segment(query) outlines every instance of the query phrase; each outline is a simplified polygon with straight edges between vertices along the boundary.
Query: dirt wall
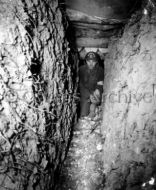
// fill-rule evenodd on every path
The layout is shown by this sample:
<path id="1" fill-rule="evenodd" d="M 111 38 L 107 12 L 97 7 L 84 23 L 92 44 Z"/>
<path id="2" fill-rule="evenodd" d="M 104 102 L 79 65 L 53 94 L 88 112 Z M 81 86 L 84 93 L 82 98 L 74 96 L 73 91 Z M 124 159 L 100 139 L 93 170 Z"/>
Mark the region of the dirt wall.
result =
<path id="1" fill-rule="evenodd" d="M 156 126 L 156 65 L 156 12 L 153 7 L 153 12 L 140 12 L 132 16 L 131 20 L 126 26 L 122 35 L 117 38 L 113 38 L 109 48 L 110 52 L 107 56 L 105 62 L 104 103 L 103 120 L 101 129 L 104 141 L 103 148 L 103 152 L 104 172 L 106 177 L 105 182 L 105 190 L 117 190 L 121 189 L 132 190 L 137 190 L 144 189 L 143 182 L 146 182 L 156 175 Z"/>
<path id="2" fill-rule="evenodd" d="M 59 172 L 61 168 L 66 152 L 76 109 L 75 102 L 76 84 L 72 82 L 74 59 L 68 60 L 69 48 L 64 33 L 65 30 L 64 25 L 65 19 L 63 19 L 57 1 L 23 0 L 12 1 L 8 0 L 2 0 L 0 3 L 0 190 L 7 189 L 11 190 L 34 189 L 54 189 L 57 181 Z"/>

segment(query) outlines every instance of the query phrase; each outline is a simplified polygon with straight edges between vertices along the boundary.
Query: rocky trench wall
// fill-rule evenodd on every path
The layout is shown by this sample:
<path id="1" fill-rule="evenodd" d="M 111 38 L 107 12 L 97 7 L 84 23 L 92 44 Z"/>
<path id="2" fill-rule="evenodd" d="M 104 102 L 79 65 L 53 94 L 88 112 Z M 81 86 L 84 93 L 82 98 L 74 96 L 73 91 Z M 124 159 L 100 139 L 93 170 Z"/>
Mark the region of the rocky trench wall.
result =
<path id="1" fill-rule="evenodd" d="M 59 172 L 65 157 L 74 120 L 74 116 L 76 111 L 76 83 L 72 82 L 73 77 L 72 73 L 75 56 L 72 55 L 69 62 L 68 58 L 69 50 L 68 43 L 65 38 L 65 33 L 64 22 L 65 22 L 60 11 L 57 0 L 12 0 L 1 0 L 0 3 L 0 190 L 20 190 L 25 189 L 32 190 L 55 189 Z"/>
<path id="2" fill-rule="evenodd" d="M 156 175 L 156 90 L 155 86 L 156 82 L 156 11 L 153 7 L 153 11 L 146 15 L 140 12 L 132 16 L 129 23 L 126 25 L 122 35 L 117 38 L 113 38 L 109 46 L 110 53 L 106 56 L 105 65 L 104 96 L 104 100 L 103 119 L 101 129 L 104 141 L 103 148 L 103 156 L 105 180 L 105 190 L 129 190 L 152 189 L 156 189 L 154 181 Z M 146 9 L 145 13 L 149 13 L 147 9 Z"/>

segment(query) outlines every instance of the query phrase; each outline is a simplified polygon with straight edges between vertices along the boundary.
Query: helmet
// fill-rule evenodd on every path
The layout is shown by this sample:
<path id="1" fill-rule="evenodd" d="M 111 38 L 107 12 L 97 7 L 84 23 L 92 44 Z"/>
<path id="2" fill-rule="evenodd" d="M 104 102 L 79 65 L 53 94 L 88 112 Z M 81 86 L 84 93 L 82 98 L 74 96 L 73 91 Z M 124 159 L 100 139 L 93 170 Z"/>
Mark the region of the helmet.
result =
<path id="1" fill-rule="evenodd" d="M 86 62 L 87 61 L 90 60 L 98 61 L 98 57 L 97 53 L 93 52 L 88 52 L 85 57 Z"/>

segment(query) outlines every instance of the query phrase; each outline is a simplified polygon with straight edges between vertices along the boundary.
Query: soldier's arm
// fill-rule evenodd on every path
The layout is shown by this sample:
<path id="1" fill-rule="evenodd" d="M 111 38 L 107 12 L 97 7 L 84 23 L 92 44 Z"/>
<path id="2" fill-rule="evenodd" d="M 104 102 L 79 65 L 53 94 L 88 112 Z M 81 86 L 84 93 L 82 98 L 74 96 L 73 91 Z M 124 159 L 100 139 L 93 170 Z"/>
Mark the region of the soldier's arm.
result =
<path id="1" fill-rule="evenodd" d="M 89 90 L 86 84 L 85 83 L 84 79 L 85 73 L 85 67 L 81 66 L 83 67 L 80 67 L 79 72 L 79 81 L 80 91 L 81 95 L 84 94 L 85 95 L 86 93 L 87 97 L 89 93 L 90 94 Z"/>
<path id="2" fill-rule="evenodd" d="M 97 83 L 96 90 L 98 90 L 100 95 L 100 101 L 102 98 L 103 89 L 104 79 L 104 70 L 101 68 L 99 71 L 99 73 L 98 77 L 99 75 Z"/>

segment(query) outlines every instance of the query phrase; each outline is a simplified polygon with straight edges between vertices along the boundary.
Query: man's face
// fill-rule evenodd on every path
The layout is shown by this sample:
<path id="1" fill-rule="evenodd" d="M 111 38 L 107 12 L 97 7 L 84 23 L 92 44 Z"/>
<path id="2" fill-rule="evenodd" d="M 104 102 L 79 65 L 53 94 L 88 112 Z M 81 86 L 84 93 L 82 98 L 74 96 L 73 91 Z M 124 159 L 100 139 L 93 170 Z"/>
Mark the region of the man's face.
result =
<path id="1" fill-rule="evenodd" d="M 90 59 L 92 60 L 87 60 L 86 62 L 89 68 L 89 69 L 93 69 L 95 66 L 97 62 L 98 61 L 94 60 Z"/>

